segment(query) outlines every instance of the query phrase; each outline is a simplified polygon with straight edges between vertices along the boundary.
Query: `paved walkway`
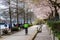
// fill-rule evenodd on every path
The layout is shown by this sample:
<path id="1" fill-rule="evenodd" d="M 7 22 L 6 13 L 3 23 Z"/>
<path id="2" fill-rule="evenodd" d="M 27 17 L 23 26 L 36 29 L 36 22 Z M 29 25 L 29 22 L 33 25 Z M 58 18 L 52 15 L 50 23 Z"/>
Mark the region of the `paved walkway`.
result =
<path id="1" fill-rule="evenodd" d="M 42 30 L 42 32 L 37 34 L 37 35 L 35 39 L 36 40 L 51 40 L 51 34 L 50 36 L 47 28 L 46 25 L 43 25 Z"/>
<path id="2" fill-rule="evenodd" d="M 25 36 L 25 30 L 23 30 L 19 32 L 9 36 L 5 36 L 1 39 L 0 40 L 32 40 L 32 39 L 37 32 L 37 28 L 35 28 L 39 26 L 36 25 L 31 27 L 27 30 L 29 31 L 27 36 L 26 34 Z"/>
<path id="3" fill-rule="evenodd" d="M 36 25 L 31 27 L 27 30 L 29 31 L 27 36 L 26 34 L 25 36 L 25 30 L 23 30 L 14 34 L 9 36 L 5 36 L 1 39 L 0 40 L 32 40 L 32 39 L 37 32 L 37 27 L 39 27 L 39 25 Z M 37 40 L 51 40 L 51 35 L 50 37 L 49 32 L 46 26 L 47 25 L 43 25 L 42 30 L 42 32 L 37 34 L 36 38 L 34 39 Z"/>

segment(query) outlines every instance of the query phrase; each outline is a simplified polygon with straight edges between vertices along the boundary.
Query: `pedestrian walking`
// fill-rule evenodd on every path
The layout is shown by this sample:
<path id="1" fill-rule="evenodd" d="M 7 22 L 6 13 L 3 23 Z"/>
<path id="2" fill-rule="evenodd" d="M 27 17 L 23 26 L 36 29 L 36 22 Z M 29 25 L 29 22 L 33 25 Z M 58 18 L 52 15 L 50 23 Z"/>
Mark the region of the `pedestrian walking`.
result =
<path id="1" fill-rule="evenodd" d="M 38 32 L 42 32 L 42 26 L 44 25 L 40 24 L 40 26 Z"/>
<path id="2" fill-rule="evenodd" d="M 28 33 L 28 29 L 29 25 L 30 24 L 26 23 L 24 24 L 25 32 L 26 36 Z"/>
<path id="3" fill-rule="evenodd" d="M 41 33 L 42 31 L 42 23 L 40 27 Z"/>

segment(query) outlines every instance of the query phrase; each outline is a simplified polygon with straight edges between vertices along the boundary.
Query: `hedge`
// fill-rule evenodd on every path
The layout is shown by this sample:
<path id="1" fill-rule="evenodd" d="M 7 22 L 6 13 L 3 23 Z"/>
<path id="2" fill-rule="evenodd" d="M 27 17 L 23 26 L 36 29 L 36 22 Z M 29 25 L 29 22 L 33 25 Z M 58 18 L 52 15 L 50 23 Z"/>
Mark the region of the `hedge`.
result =
<path id="1" fill-rule="evenodd" d="M 60 40 L 60 21 L 47 21 L 48 26 L 52 28 L 50 29 L 55 33 L 55 37 L 56 35 L 59 39 Z"/>

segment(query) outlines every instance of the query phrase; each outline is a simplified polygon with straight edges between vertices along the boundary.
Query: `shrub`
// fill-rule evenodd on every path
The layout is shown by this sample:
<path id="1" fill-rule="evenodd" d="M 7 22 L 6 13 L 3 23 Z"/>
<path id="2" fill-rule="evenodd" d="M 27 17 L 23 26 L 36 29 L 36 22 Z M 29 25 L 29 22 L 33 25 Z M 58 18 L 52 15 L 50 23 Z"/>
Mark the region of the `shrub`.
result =
<path id="1" fill-rule="evenodd" d="M 15 31 L 19 31 L 19 28 L 18 27 L 14 27 L 10 30 Z"/>
<path id="2" fill-rule="evenodd" d="M 60 21 L 47 21 L 47 23 L 51 28 L 54 32 L 55 36 L 57 36 L 59 39 L 60 40 Z"/>
<path id="3" fill-rule="evenodd" d="M 55 21 L 54 23 L 53 21 L 52 29 L 56 31 L 60 32 L 60 21 Z"/>
<path id="4" fill-rule="evenodd" d="M 46 23 L 50 26 L 49 27 L 53 28 L 51 29 L 54 30 L 58 29 L 58 28 L 60 25 L 59 26 L 60 22 L 58 21 L 49 21 Z"/>
<path id="5" fill-rule="evenodd" d="M 51 27 L 52 27 L 53 23 L 52 21 L 47 21 L 48 26 Z"/>
<path id="6" fill-rule="evenodd" d="M 31 24 L 29 24 L 29 27 L 33 25 Z"/>
<path id="7" fill-rule="evenodd" d="M 4 34 L 8 34 L 8 30 L 5 30 L 4 28 L 3 33 Z"/>

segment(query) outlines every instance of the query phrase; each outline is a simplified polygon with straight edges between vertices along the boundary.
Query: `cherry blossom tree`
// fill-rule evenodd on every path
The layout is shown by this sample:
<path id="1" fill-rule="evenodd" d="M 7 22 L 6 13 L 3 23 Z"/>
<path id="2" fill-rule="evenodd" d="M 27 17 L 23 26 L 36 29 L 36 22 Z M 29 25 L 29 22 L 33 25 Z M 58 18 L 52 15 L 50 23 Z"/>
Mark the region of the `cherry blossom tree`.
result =
<path id="1" fill-rule="evenodd" d="M 49 1 L 52 6 L 53 8 L 54 6 L 55 18 L 57 21 L 59 19 L 59 15 L 58 11 L 60 7 L 60 3 L 57 2 L 60 0 L 49 0 Z"/>

